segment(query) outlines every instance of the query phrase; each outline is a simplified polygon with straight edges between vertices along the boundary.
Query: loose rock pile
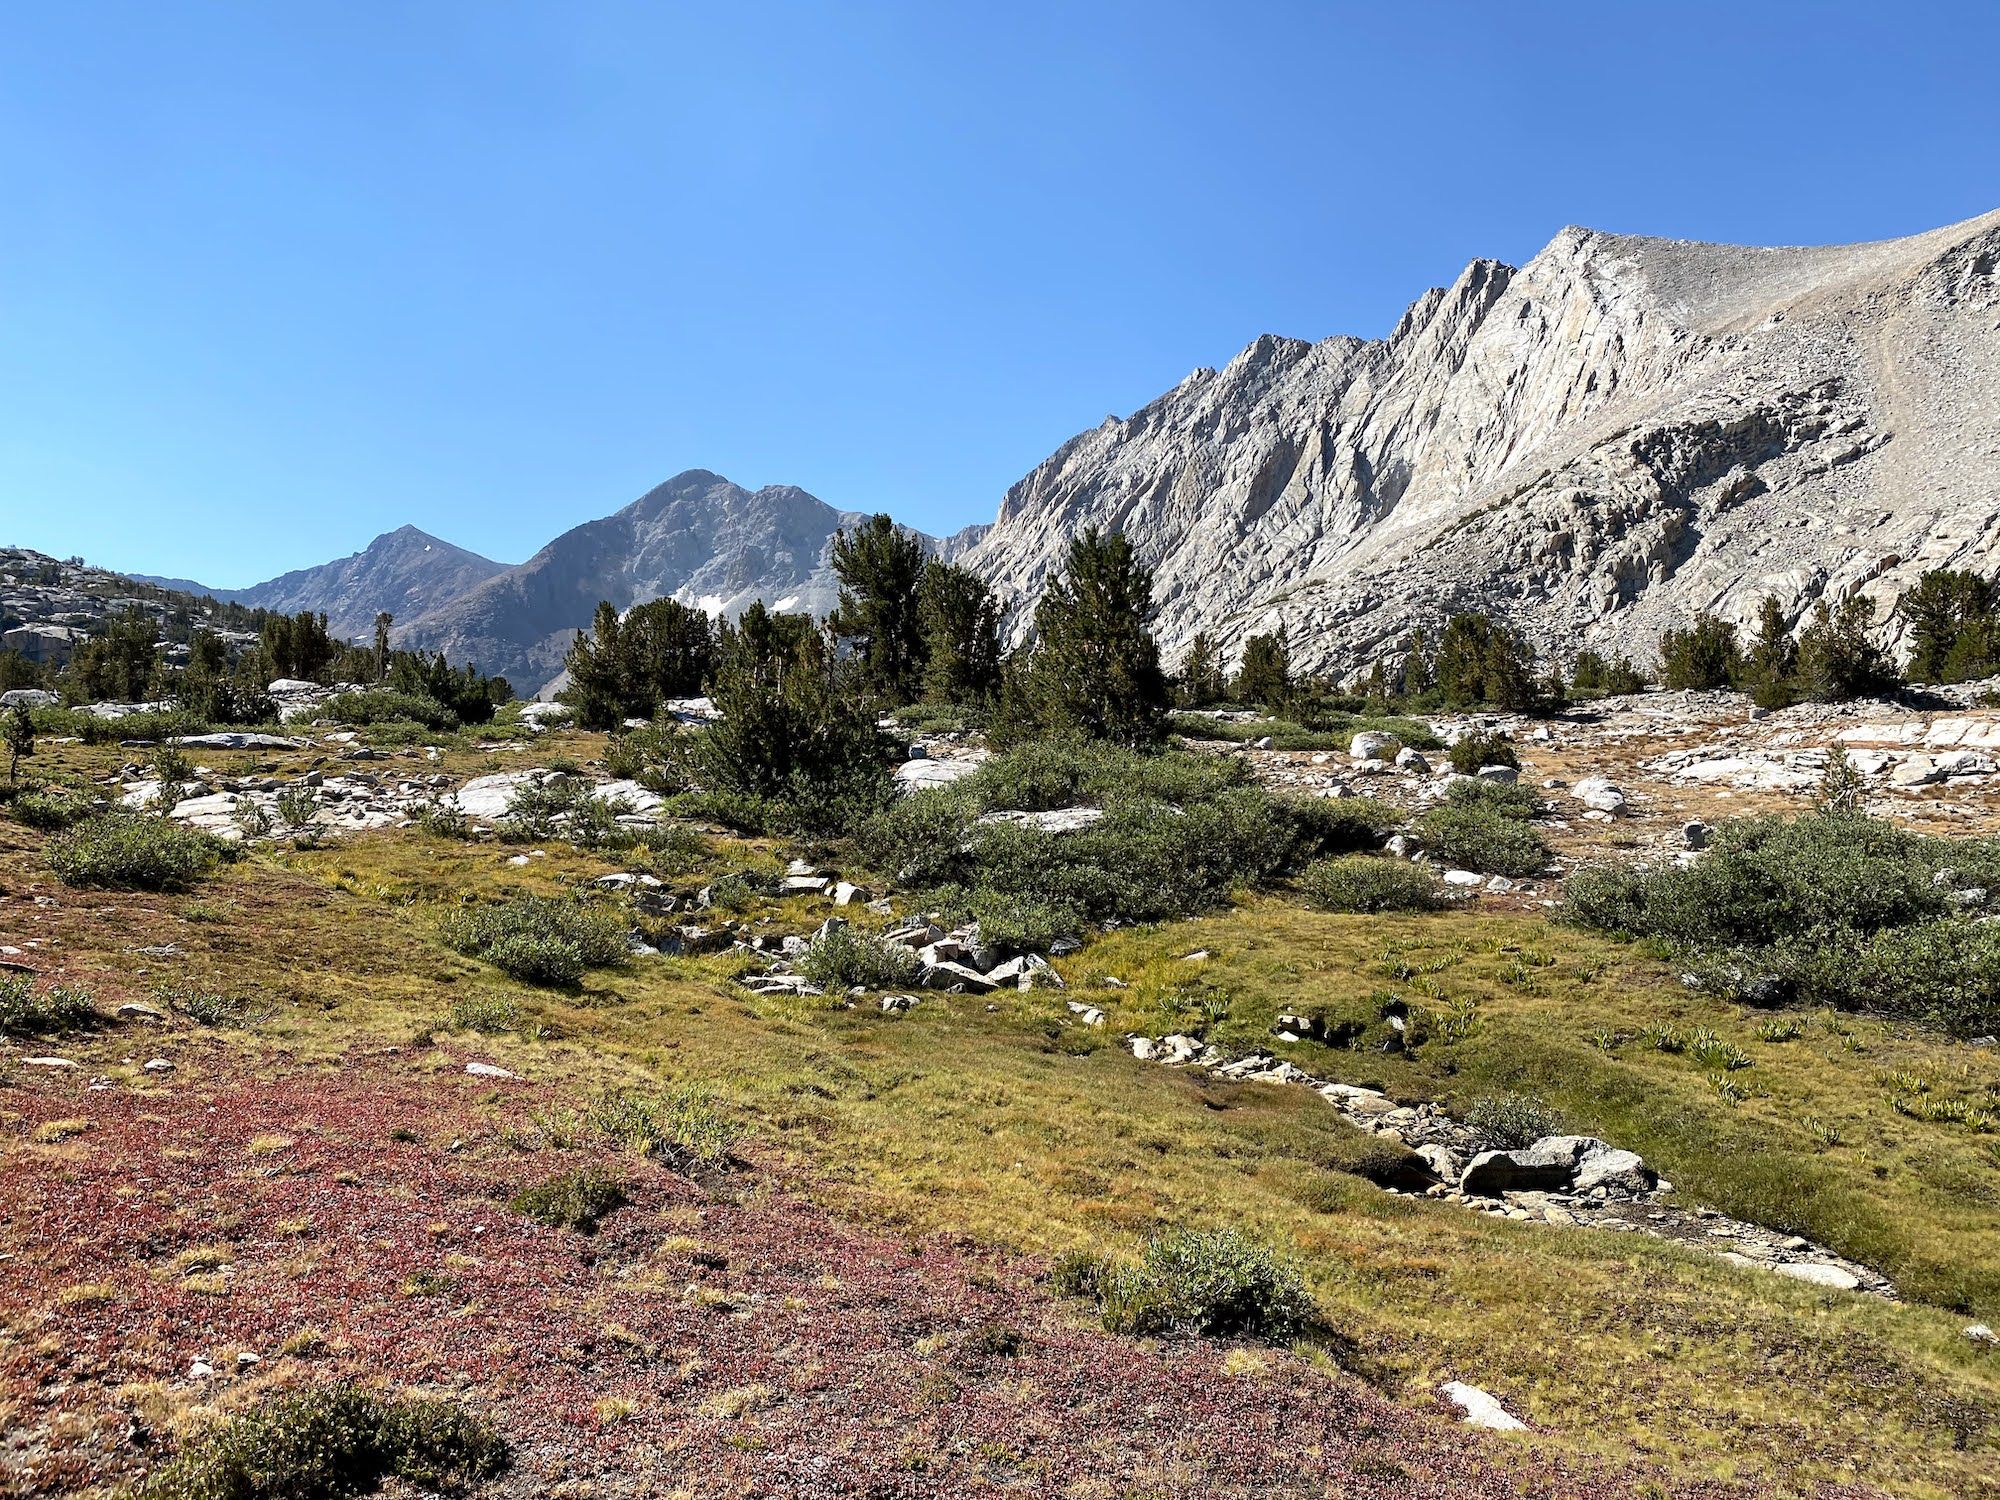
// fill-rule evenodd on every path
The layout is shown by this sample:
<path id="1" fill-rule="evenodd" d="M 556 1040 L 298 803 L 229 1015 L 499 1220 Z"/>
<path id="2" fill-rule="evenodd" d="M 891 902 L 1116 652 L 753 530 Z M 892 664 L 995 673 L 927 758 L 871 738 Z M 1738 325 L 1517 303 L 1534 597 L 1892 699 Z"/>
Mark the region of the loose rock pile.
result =
<path id="1" fill-rule="evenodd" d="M 1864 1291 L 1893 1301 L 1897 1291 L 1886 1277 L 1796 1236 L 1782 1235 L 1705 1208 L 1684 1209 L 1660 1201 L 1674 1189 L 1636 1154 L 1590 1136 L 1551 1136 L 1514 1150 L 1494 1149 L 1485 1134 L 1427 1102 L 1401 1106 L 1381 1091 L 1318 1078 L 1293 1064 L 1260 1052 L 1232 1060 L 1215 1047 L 1183 1034 L 1156 1038 L 1135 1034 L 1126 1038 L 1127 1047 L 1139 1060 L 1208 1069 L 1222 1079 L 1310 1087 L 1360 1130 L 1411 1147 L 1428 1171 L 1385 1184 L 1386 1190 L 1452 1201 L 1497 1217 L 1647 1234 L 1688 1245 L 1729 1261 L 1837 1289 Z"/>

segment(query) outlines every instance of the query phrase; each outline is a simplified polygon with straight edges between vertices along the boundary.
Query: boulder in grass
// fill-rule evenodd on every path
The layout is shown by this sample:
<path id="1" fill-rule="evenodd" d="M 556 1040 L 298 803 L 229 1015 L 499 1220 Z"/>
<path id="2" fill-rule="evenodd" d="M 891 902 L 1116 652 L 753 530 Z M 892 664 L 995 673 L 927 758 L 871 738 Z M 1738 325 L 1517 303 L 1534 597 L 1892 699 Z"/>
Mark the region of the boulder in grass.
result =
<path id="1" fill-rule="evenodd" d="M 1356 762 L 1393 760 L 1401 746 L 1394 735 L 1378 731 L 1363 731 L 1357 733 L 1350 739 L 1349 758 Z"/>

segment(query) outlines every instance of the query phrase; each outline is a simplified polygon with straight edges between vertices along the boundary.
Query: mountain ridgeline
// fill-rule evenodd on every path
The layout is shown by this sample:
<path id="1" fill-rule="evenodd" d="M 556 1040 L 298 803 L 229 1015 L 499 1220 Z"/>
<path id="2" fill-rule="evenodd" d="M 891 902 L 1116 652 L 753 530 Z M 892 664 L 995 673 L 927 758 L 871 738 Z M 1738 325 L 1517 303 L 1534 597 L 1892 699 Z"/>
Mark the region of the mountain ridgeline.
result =
<path id="1" fill-rule="evenodd" d="M 1869 596 L 1880 620 L 1926 569 L 2000 567 L 2000 212 L 1910 238 L 1844 247 L 1752 249 L 1566 229 L 1522 268 L 1475 260 L 1451 286 L 1423 294 L 1385 340 L 1257 338 L 1222 370 L 1200 369 L 1140 411 L 1077 435 L 1006 493 L 996 522 L 923 544 L 983 575 L 1007 603 L 1016 640 L 1072 539 L 1087 526 L 1124 533 L 1156 575 L 1160 641 L 1170 661 L 1201 631 L 1233 658 L 1250 635 L 1285 628 L 1296 668 L 1349 677 L 1398 652 L 1411 630 L 1468 609 L 1491 614 L 1559 658 L 1585 648 L 1650 656 L 1662 633 L 1706 610 L 1748 626 L 1767 595 L 1796 623 L 1820 597 Z M 379 609 L 396 615 L 398 644 L 446 651 L 533 692 L 558 676 L 566 648 L 602 598 L 621 608 L 661 596 L 732 616 L 752 601 L 823 614 L 835 603 L 830 540 L 857 519 L 790 485 L 750 491 L 708 471 L 689 470 L 609 516 L 566 531 L 522 565 L 506 568 L 405 527 L 351 558 L 234 592 L 175 586 L 276 609 L 324 609 L 338 634 L 363 634 Z"/>

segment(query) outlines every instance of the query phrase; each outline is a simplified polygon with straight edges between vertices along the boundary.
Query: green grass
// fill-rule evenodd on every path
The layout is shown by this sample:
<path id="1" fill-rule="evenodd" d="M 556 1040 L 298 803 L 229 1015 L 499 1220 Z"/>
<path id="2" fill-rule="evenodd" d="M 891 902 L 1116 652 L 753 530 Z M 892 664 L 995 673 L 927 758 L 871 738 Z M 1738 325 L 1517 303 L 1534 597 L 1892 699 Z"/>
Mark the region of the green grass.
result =
<path id="1" fill-rule="evenodd" d="M 1428 1409 L 1437 1381 L 1462 1377 L 1502 1387 L 1557 1451 L 1657 1461 L 1677 1473 L 1740 1478 L 1760 1494 L 1800 1494 L 1816 1482 L 1869 1483 L 1924 1500 L 1976 1493 L 1994 1459 L 1980 1428 L 2000 1402 L 2000 1372 L 1959 1330 L 2000 1316 L 2000 1170 L 1988 1135 L 1951 1105 L 2000 1095 L 2000 1059 L 1909 1026 L 1813 1011 L 1782 1041 L 1759 1035 L 1769 1017 L 1681 987 L 1674 971 L 1636 945 L 1502 911 L 1346 917 L 1264 897 L 1190 920 L 1120 931 L 1059 962 L 1068 991 L 934 998 L 894 1022 L 814 1001 L 744 995 L 731 956 L 657 960 L 589 974 L 587 988 L 536 997 L 549 1035 L 496 1037 L 494 1060 L 592 1097 L 641 1101 L 572 1107 L 550 1130 L 697 1165 L 752 1131 L 756 1155 L 853 1219 L 914 1239 L 934 1233 L 1008 1252 L 1135 1263 L 1160 1235 L 1231 1228 L 1297 1269 L 1322 1318 L 1381 1387 Z M 231 990 L 271 1015 L 256 1031 L 215 1038 L 244 1064 L 337 1065 L 369 1046 L 399 1045 L 455 998 L 509 995 L 506 976 L 410 938 L 411 917 L 442 900 L 548 895 L 614 867 L 573 848 L 512 872 L 487 848 L 386 833 L 326 851 L 264 851 L 218 873 L 203 899 L 229 902 L 231 923 L 190 920 L 195 903 L 147 897 L 150 919 L 192 972 L 227 971 Z M 1816 1238 L 1895 1277 L 1910 1300 L 1901 1306 L 1786 1282 L 1652 1239 L 1510 1223 L 1373 1187 L 1387 1144 L 1351 1128 L 1313 1094 L 1138 1063 L 1116 1041 L 1126 1031 L 1194 1030 L 1231 1049 L 1269 1048 L 1322 1075 L 1467 1109 L 1508 1093 L 1541 1099 L 1571 1127 L 1640 1151 L 1690 1200 Z M 148 962 L 126 953 L 131 897 L 63 912 L 68 950 L 128 977 Z M 1351 1048 L 1276 1042 L 1272 1022 L 1294 1009 L 1351 1025 Z M 746 915 L 774 932 L 811 931 L 825 909 L 749 895 Z M 692 885 L 738 869 L 778 868 L 778 851 L 721 840 Z M 0 823 L 0 882 L 31 880 L 38 837 Z M 1385 1000 L 1407 1004 L 1418 1045 L 1398 1056 L 1381 1051 Z M 1718 1075 L 1692 1057 L 1687 1040 L 1703 1030 L 1753 1063 Z M 394 1067 L 451 1067 L 450 1058 L 406 1047 Z M 1107 1010 L 1103 1029 L 1075 1024 L 1069 998 Z M 1710 1077 L 1747 1091 L 1732 1103 Z"/>
<path id="2" fill-rule="evenodd" d="M 1391 734 L 1404 746 L 1421 750 L 1441 749 L 1443 743 L 1422 720 L 1393 715 L 1329 714 L 1311 727 L 1278 717 L 1241 721 L 1220 720 L 1198 714 L 1176 713 L 1169 719 L 1170 732 L 1188 739 L 1228 741 L 1242 745 L 1269 736 L 1274 749 L 1282 751 L 1347 751 L 1355 734 L 1371 730 Z"/>

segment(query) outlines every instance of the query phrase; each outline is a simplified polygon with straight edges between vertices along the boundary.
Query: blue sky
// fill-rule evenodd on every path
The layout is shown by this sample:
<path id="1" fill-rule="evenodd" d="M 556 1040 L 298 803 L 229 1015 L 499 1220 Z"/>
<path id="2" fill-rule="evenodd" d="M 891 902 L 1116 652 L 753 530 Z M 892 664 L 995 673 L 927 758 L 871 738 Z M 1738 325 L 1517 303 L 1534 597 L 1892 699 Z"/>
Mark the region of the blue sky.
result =
<path id="1" fill-rule="evenodd" d="M 0 540 L 230 587 L 339 555 L 406 521 L 508 562 L 689 466 L 755 485 L 782 482 L 938 531 L 990 518 L 1005 488 L 1068 436 L 1230 356 L 1257 333 L 1381 335 L 1410 300 L 1478 255 L 1523 261 L 1564 224 L 1750 243 L 1838 242 L 1911 233 L 2000 207 L 2000 113 L 1992 109 L 2000 7 L 1989 3 L 1527 3 L 888 5 L 478 3 L 78 3 L 8 6 L 0 40 Z"/>

